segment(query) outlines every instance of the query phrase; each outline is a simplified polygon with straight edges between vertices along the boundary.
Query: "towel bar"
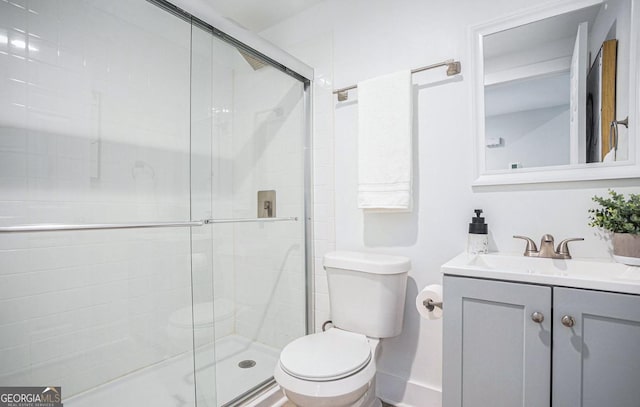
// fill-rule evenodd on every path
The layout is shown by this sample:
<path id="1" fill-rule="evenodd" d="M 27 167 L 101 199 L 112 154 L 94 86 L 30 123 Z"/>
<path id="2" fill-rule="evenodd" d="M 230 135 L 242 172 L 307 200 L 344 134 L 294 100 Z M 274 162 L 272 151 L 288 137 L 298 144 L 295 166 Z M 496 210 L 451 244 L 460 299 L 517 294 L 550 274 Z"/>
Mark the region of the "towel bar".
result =
<path id="1" fill-rule="evenodd" d="M 439 67 L 447 66 L 447 76 L 451 76 L 456 75 L 461 73 L 461 62 L 450 59 L 445 61 L 421 67 L 411 70 L 412 74 Z M 338 94 L 338 101 L 344 101 L 348 100 L 348 91 L 357 88 L 357 85 L 352 85 L 350 86 L 341 88 L 333 91 L 333 94 Z"/>

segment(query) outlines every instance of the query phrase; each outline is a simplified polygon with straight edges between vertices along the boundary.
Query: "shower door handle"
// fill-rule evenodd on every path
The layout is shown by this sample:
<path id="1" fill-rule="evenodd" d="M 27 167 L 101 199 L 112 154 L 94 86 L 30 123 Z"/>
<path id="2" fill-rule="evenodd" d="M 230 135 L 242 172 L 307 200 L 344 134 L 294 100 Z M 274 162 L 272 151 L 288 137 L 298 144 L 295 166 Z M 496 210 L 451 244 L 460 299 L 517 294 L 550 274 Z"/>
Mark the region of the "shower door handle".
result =
<path id="1" fill-rule="evenodd" d="M 281 217 L 279 218 L 273 217 L 269 218 L 241 218 L 219 219 L 205 219 L 204 222 L 206 224 L 231 223 L 264 223 L 277 222 L 294 221 L 298 221 L 298 217 Z"/>

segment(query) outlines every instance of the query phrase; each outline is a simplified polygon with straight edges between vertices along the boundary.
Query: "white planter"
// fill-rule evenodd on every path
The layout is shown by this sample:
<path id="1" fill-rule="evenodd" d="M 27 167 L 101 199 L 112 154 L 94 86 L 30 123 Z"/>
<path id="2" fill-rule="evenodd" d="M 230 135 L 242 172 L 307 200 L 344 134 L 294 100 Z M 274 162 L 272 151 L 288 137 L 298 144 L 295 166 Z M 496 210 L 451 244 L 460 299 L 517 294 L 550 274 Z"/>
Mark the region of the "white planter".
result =
<path id="1" fill-rule="evenodd" d="M 640 235 L 636 235 L 627 233 L 613 233 L 613 246 L 614 252 L 613 256 L 616 261 L 624 264 L 636 266 L 640 266 Z"/>

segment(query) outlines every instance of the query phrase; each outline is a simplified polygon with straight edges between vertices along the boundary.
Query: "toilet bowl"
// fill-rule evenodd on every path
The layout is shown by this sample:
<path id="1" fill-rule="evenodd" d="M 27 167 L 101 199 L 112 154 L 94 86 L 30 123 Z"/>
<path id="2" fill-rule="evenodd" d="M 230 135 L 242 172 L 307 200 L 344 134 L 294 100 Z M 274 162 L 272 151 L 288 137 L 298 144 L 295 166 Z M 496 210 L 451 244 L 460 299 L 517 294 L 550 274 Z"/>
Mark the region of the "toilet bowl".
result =
<path id="1" fill-rule="evenodd" d="M 375 378 L 376 368 L 375 355 L 379 341 L 359 334 L 332 328 L 325 332 L 305 336 L 290 343 L 282 352 L 274 373 L 274 377 L 283 390 L 287 398 L 298 406 L 305 407 L 338 407 L 347 406 L 370 407 L 379 406 L 380 402 L 375 397 Z"/>
<path id="2" fill-rule="evenodd" d="M 296 339 L 283 348 L 273 376 L 288 399 L 300 407 L 378 407 L 382 404 L 375 394 L 376 354 L 380 339 L 399 335 L 402 329 L 407 275 L 410 268 L 410 260 L 406 257 L 354 252 L 333 252 L 325 255 L 324 264 L 327 275 L 332 316 L 334 327 L 324 332 L 312 334 Z"/>

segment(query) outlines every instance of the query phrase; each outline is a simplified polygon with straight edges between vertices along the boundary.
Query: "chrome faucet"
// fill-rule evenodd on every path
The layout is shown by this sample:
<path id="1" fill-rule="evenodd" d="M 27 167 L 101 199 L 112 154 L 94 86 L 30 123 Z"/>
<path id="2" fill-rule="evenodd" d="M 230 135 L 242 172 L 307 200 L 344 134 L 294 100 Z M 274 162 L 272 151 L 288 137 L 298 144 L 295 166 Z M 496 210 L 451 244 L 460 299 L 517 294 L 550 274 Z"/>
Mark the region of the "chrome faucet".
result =
<path id="1" fill-rule="evenodd" d="M 568 243 L 572 241 L 583 241 L 585 238 L 571 238 L 561 241 L 554 251 L 554 237 L 549 234 L 544 234 L 541 240 L 539 251 L 534 241 L 526 236 L 512 236 L 515 238 L 526 240 L 527 244 L 524 252 L 524 256 L 531 257 L 536 257 L 558 259 L 572 259 L 569 250 Z"/>

